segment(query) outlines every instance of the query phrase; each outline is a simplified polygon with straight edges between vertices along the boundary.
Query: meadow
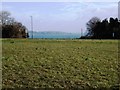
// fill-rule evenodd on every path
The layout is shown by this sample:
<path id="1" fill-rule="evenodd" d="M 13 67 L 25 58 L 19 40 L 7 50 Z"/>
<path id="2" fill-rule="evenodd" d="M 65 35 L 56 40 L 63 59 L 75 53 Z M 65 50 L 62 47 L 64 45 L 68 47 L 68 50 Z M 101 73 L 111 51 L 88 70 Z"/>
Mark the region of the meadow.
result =
<path id="1" fill-rule="evenodd" d="M 112 88 L 117 86 L 119 82 L 118 81 L 118 73 L 119 75 L 118 68 L 118 41 L 116 40 L 58 40 L 52 39 L 54 40 L 46 39 L 3 39 L 2 42 L 2 84 L 3 88 L 70 88 L 77 88 L 81 89 L 90 88 Z"/>

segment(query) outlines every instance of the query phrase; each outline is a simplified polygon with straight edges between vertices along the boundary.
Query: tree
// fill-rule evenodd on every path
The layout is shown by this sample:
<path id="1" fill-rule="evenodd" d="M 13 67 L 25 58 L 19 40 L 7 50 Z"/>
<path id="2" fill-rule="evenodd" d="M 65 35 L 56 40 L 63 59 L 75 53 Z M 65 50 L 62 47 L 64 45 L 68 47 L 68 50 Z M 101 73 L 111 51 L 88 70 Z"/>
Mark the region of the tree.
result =
<path id="1" fill-rule="evenodd" d="M 101 21 L 100 26 L 101 27 L 97 28 L 96 27 L 96 31 L 97 29 L 100 31 L 96 33 L 100 34 L 99 35 L 98 39 L 102 39 L 111 38 L 112 36 L 112 34 L 109 30 L 109 23 L 107 19 L 103 19 L 105 20 Z"/>
<path id="2" fill-rule="evenodd" d="M 116 17 L 115 19 L 111 17 L 109 20 L 109 21 L 106 19 L 105 19 L 101 21 L 100 20 L 99 18 L 94 18 L 94 17 L 88 21 L 87 26 L 88 34 L 87 32 L 87 37 L 90 36 L 90 38 L 99 39 L 120 39 L 120 22 Z"/>
<path id="3" fill-rule="evenodd" d="M 101 21 L 98 17 L 94 17 L 92 18 L 88 21 L 86 25 L 87 27 L 88 32 L 87 36 L 94 36 L 95 32 L 95 30 L 94 30 L 97 23 L 101 22 Z"/>
<path id="4" fill-rule="evenodd" d="M 1 14 L 0 17 L 1 24 L 0 27 L 2 27 L 2 32 L 1 30 L 2 34 L 2 37 L 5 38 L 28 38 L 29 36 L 27 30 L 27 28 L 23 25 L 22 24 L 22 23 L 15 21 L 15 19 L 10 16 L 11 14 L 7 11 L 2 11 L 0 13 Z"/>
<path id="5" fill-rule="evenodd" d="M 16 21 L 15 20 L 13 17 L 9 17 L 11 16 L 11 13 L 7 11 L 0 11 L 0 23 L 7 25 L 12 24 Z"/>

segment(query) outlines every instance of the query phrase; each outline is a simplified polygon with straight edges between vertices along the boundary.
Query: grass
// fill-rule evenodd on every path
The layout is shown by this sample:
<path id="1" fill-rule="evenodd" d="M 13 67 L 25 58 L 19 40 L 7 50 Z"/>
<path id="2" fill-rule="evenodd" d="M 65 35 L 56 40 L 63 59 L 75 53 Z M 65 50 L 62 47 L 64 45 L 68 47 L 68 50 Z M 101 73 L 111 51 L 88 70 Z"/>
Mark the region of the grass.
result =
<path id="1" fill-rule="evenodd" d="M 3 78 L 2 84 L 3 88 L 27 88 L 25 87 L 32 88 L 88 88 L 92 87 L 93 88 L 100 88 L 102 87 L 109 88 L 118 84 L 118 53 L 118 41 L 116 40 L 54 40 L 34 39 L 35 40 L 27 39 L 3 39 L 2 42 L 2 70 L 3 68 L 2 75 L 3 75 L 2 80 Z"/>

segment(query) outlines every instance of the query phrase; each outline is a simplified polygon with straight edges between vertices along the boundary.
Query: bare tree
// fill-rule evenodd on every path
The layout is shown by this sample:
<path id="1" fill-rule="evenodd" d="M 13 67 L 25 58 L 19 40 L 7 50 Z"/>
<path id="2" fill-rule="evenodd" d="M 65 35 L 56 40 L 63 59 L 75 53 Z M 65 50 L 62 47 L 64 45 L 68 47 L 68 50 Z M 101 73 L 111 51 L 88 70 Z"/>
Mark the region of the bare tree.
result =
<path id="1" fill-rule="evenodd" d="M 14 23 L 15 21 L 15 20 L 12 16 L 11 18 L 11 13 L 7 11 L 0 11 L 0 24 L 2 24 L 9 25 Z"/>

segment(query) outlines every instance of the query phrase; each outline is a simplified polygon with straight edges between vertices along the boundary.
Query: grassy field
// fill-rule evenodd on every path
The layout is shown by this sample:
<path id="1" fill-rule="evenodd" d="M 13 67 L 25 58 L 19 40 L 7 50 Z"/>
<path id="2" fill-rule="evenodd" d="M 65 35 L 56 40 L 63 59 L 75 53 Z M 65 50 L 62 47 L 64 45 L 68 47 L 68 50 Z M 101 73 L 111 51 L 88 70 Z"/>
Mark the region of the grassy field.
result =
<path id="1" fill-rule="evenodd" d="M 96 88 L 100 88 L 102 87 L 109 88 L 118 84 L 118 41 L 116 40 L 51 40 L 33 39 L 35 40 L 29 39 L 3 39 L 2 42 L 2 70 L 3 68 L 2 75 L 3 75 L 2 80 L 2 84 L 3 88 L 21 88 L 25 87 L 34 88 L 91 88 L 89 87 Z"/>

